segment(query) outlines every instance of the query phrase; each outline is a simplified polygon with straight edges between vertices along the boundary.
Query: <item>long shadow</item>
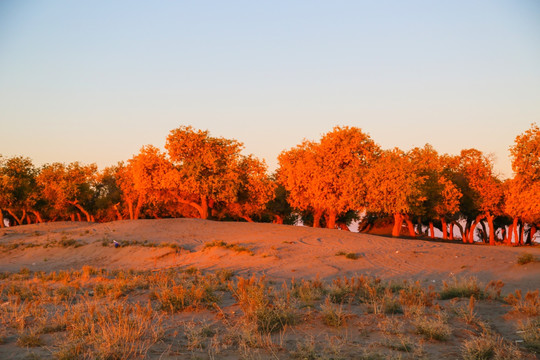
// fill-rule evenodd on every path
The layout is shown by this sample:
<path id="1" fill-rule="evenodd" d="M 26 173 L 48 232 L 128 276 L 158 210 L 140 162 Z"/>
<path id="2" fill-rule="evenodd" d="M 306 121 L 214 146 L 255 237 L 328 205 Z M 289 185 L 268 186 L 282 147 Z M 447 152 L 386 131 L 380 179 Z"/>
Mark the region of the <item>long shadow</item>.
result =
<path id="1" fill-rule="evenodd" d="M 449 244 L 453 245 L 468 246 L 491 246 L 487 243 L 481 242 L 465 243 L 460 239 L 449 240 L 445 239 L 437 238 L 433 238 L 424 236 L 420 236 L 414 237 L 401 235 L 397 237 L 393 237 L 392 235 L 377 234 L 373 234 L 365 232 L 360 232 L 357 234 L 364 234 L 373 236 L 389 238 L 396 239 L 403 239 L 417 241 L 423 241 L 428 242 Z M 505 245 L 498 241 L 495 246 L 518 247 L 527 247 L 540 248 L 540 244 L 509 245 Z"/>

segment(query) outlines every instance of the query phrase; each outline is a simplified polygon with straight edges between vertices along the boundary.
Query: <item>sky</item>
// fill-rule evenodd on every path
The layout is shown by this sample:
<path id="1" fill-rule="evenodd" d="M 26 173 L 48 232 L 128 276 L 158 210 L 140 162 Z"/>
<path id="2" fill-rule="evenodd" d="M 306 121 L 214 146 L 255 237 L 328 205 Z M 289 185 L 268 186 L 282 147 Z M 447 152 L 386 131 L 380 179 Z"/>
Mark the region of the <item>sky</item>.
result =
<path id="1" fill-rule="evenodd" d="M 508 149 L 518 135 L 540 120 L 540 2 L 536 0 L 397 1 L 133 1 L 1 0 L 0 5 L 0 154 L 7 156 L 23 155 L 32 158 L 36 165 L 54 162 L 96 163 L 102 168 L 130 158 L 146 143 L 162 148 L 170 131 L 184 124 L 210 131 L 211 135 L 237 139 L 245 144 L 245 152 L 266 160 L 270 170 L 276 169 L 278 153 L 299 144 L 304 139 L 317 140 L 336 125 L 358 126 L 384 148 L 408 149 L 430 143 L 441 153 L 458 154 L 460 150 L 473 147 L 495 156 L 495 169 L 504 179 L 512 175 Z"/>

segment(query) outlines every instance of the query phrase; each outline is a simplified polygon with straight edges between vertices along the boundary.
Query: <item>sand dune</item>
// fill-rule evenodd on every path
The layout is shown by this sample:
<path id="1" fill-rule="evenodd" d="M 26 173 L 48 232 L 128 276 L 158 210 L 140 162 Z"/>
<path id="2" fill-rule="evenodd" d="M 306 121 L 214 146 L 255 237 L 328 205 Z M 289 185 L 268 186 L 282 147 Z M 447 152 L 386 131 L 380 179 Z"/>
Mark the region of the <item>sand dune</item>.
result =
<path id="1" fill-rule="evenodd" d="M 447 242 L 392 238 L 334 230 L 268 224 L 221 222 L 193 219 L 163 219 L 153 220 L 121 221 L 103 224 L 71 222 L 36 224 L 9 228 L 0 230 L 0 244 L 3 248 L 0 263 L 0 271 L 17 271 L 24 266 L 35 271 L 54 271 L 80 268 L 84 265 L 114 269 L 159 269 L 177 267 L 182 268 L 195 267 L 209 270 L 222 268 L 231 269 L 244 276 L 265 274 L 269 279 L 314 278 L 328 279 L 344 275 L 366 274 L 386 279 L 410 279 L 437 283 L 453 275 L 474 275 L 482 281 L 501 280 L 506 283 L 506 289 L 535 289 L 540 287 L 540 263 L 517 265 L 517 259 L 524 251 L 540 257 L 540 247 L 495 247 Z M 251 250 L 252 254 L 219 247 L 204 248 L 205 244 L 214 241 L 223 241 L 229 244 L 237 244 Z M 357 260 L 335 255 L 339 252 L 352 253 L 359 255 Z M 125 246 L 118 248 L 110 246 L 114 239 Z M 175 249 L 173 243 L 181 248 Z"/>

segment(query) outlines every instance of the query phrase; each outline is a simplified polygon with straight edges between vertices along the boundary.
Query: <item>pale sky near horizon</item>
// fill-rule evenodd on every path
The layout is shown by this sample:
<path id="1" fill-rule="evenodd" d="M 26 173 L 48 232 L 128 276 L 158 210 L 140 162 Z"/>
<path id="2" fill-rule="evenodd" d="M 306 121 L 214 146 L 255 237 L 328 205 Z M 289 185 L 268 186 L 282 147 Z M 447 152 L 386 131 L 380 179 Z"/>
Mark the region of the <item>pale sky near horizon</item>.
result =
<path id="1" fill-rule="evenodd" d="M 245 144 L 245 152 L 266 159 L 271 171 L 277 167 L 276 155 L 306 139 L 317 140 L 336 125 L 359 126 L 384 148 L 400 147 L 405 150 L 429 143 L 442 153 L 458 154 L 461 149 L 475 147 L 496 157 L 496 169 L 505 177 L 511 177 L 508 147 L 534 122 L 540 125 L 540 0 L 445 1 L 59 1 L 4 0 L 0 2 L 0 154 L 7 156 L 21 155 L 31 157 L 37 165 L 56 161 L 97 163 L 101 168 L 132 157 L 143 145 L 150 144 L 162 148 L 169 131 L 183 124 L 210 130 L 211 135 L 237 139 Z"/>

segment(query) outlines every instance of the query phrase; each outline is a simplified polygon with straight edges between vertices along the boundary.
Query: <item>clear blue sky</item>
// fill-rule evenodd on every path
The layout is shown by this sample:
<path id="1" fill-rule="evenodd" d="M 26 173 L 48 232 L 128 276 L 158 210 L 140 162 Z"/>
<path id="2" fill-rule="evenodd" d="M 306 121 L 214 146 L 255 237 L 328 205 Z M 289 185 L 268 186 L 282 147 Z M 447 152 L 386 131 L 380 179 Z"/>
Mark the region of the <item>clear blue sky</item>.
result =
<path id="1" fill-rule="evenodd" d="M 96 162 L 101 168 L 129 158 L 147 143 L 162 147 L 170 130 L 184 124 L 210 130 L 212 134 L 244 141 L 246 152 L 265 159 L 274 170 L 278 153 L 299 143 L 303 138 L 316 139 L 336 125 L 359 126 L 385 148 L 397 146 L 405 150 L 430 142 L 439 152 L 456 153 L 471 146 L 496 155 L 496 168 L 505 176 L 512 176 L 507 152 L 516 135 L 528 129 L 532 122 L 540 123 L 540 0 L 433 1 L 48 1 L 2 0 L 0 6 L 0 154 L 30 156 L 38 165 L 55 161 Z"/>

